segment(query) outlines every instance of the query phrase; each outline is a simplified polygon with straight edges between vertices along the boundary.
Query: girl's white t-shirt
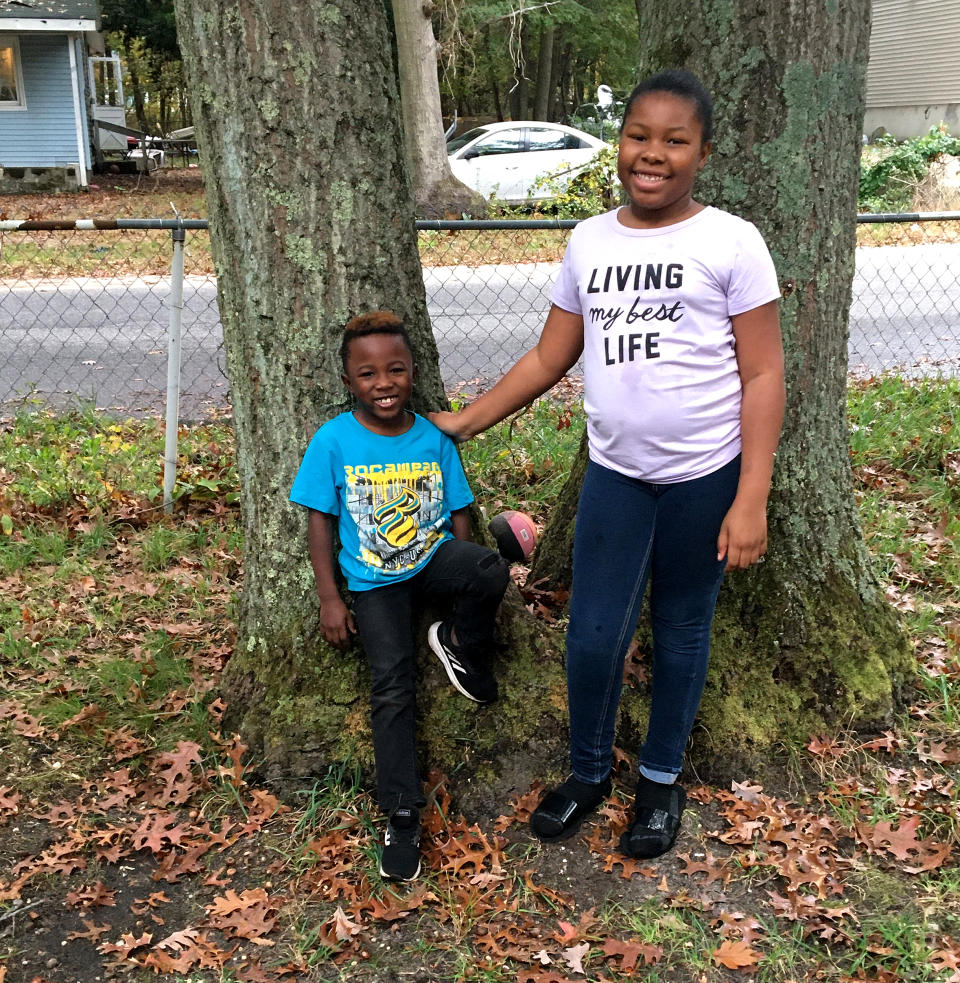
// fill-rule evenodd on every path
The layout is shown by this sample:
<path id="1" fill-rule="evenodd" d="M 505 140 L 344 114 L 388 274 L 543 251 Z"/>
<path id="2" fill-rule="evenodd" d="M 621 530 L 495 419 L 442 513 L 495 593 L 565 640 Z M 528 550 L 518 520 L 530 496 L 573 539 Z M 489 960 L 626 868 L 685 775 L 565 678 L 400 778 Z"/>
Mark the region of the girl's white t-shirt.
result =
<path id="1" fill-rule="evenodd" d="M 674 483 L 710 474 L 735 458 L 741 449 L 740 428 L 741 390 L 731 318 L 780 297 L 775 268 L 763 239 L 753 223 L 708 206 L 689 219 L 660 229 L 631 229 L 619 223 L 616 210 L 583 221 L 573 230 L 550 301 L 559 307 L 584 317 L 584 384 L 590 459 L 604 467 L 654 483 Z"/>

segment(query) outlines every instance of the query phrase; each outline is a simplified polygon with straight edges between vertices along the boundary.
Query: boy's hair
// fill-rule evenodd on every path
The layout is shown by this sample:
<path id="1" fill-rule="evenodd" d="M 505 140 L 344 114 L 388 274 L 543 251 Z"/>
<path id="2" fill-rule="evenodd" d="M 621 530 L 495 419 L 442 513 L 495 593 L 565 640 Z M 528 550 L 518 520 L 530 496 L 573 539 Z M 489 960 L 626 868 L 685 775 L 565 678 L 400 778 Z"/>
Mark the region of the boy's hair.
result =
<path id="1" fill-rule="evenodd" d="M 634 101 L 645 94 L 656 92 L 666 92 L 686 99 L 693 103 L 696 115 L 701 125 L 703 143 L 713 140 L 713 101 L 709 93 L 695 74 L 683 69 L 668 69 L 653 75 L 642 81 L 636 86 L 627 99 L 621 124 L 621 134 Z"/>
<path id="2" fill-rule="evenodd" d="M 356 339 L 374 334 L 386 334 L 399 336 L 413 359 L 412 345 L 402 320 L 393 311 L 379 310 L 360 315 L 350 320 L 345 327 L 340 348 L 340 355 L 343 368 L 346 373 L 350 344 Z"/>

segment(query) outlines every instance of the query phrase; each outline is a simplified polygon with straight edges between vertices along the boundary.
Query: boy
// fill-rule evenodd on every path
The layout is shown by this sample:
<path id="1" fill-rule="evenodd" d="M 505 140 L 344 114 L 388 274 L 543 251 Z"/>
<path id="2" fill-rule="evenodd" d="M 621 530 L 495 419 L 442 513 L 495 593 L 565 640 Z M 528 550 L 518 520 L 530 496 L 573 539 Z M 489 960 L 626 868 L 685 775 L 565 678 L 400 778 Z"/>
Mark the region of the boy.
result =
<path id="1" fill-rule="evenodd" d="M 473 501 L 454 443 L 431 423 L 407 409 L 416 375 L 410 343 L 401 319 L 389 312 L 377 311 L 354 318 L 346 326 L 340 350 L 344 383 L 355 398 L 355 408 L 328 421 L 311 439 L 289 498 L 309 509 L 308 541 L 321 607 L 321 629 L 327 642 L 342 647 L 358 632 L 371 671 L 371 717 L 380 809 L 389 816 L 379 871 L 384 878 L 411 881 L 420 874 L 418 808 L 426 804 L 416 762 L 414 654 L 411 619 L 412 600 L 425 595 L 452 599 L 452 617 L 429 627 L 428 641 L 457 691 L 482 705 L 496 700 L 497 686 L 487 667 L 496 612 L 509 580 L 509 566 L 496 552 L 469 541 L 468 505 Z M 353 601 L 353 617 L 336 587 L 332 551 L 334 519 L 341 544 L 339 563 Z"/>

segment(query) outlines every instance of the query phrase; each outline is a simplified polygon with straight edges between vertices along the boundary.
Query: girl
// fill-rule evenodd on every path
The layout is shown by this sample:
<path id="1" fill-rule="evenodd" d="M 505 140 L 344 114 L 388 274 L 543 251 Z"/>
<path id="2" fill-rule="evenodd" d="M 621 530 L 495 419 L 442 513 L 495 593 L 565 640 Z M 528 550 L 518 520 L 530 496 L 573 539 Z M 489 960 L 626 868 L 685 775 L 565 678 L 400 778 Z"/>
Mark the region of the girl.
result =
<path id="1" fill-rule="evenodd" d="M 713 102 L 697 78 L 686 71 L 665 71 L 638 84 L 627 102 L 620 137 L 617 172 L 630 204 L 580 223 L 571 235 L 541 338 L 493 389 L 459 413 L 432 413 L 433 422 L 457 439 L 466 439 L 506 417 L 552 387 L 583 355 L 589 460 L 576 518 L 567 659 L 572 775 L 544 797 L 531 819 L 532 832 L 544 842 L 569 838 L 611 791 L 610 768 L 625 654 L 636 625 L 648 575 L 651 582 L 653 661 L 650 722 L 639 758 L 639 778 L 632 824 L 621 840 L 621 849 L 631 857 L 650 858 L 670 850 L 678 833 L 687 795 L 676 781 L 703 688 L 714 607 L 724 570 L 750 567 L 767 551 L 766 505 L 784 406 L 783 361 L 776 303 L 780 293 L 774 267 L 760 234 L 751 223 L 692 199 L 692 187 L 711 150 Z"/>

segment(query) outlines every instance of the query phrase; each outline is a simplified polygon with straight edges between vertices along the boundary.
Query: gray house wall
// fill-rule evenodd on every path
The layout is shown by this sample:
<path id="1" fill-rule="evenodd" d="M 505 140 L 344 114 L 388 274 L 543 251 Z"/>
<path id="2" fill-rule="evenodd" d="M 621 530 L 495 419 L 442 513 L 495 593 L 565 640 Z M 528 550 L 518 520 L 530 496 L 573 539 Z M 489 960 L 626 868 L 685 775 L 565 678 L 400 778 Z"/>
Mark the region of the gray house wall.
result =
<path id="1" fill-rule="evenodd" d="M 922 135 L 939 122 L 946 122 L 954 135 L 960 135 L 960 0 L 873 0 L 873 21 L 867 77 L 865 132 L 871 135 L 879 126 L 901 139 Z"/>

